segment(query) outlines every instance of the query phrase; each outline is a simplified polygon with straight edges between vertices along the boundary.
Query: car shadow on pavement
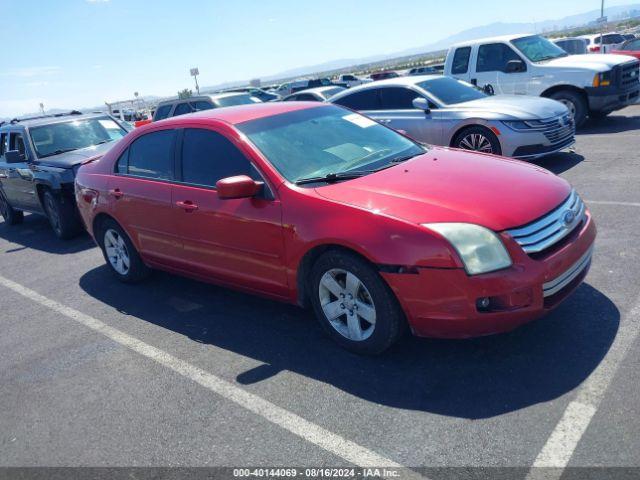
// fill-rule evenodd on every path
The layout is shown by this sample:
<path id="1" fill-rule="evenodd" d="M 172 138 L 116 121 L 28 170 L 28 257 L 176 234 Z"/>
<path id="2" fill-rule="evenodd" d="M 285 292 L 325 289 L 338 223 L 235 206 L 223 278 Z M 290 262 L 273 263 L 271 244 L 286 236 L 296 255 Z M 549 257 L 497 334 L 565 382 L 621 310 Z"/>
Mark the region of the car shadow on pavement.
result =
<path id="1" fill-rule="evenodd" d="M 56 237 L 47 219 L 39 215 L 30 215 L 26 214 L 22 224 L 10 226 L 0 219 L 0 239 L 19 245 L 4 250 L 0 250 L 0 253 L 11 253 L 27 249 L 27 248 L 55 254 L 71 254 L 80 252 L 95 247 L 95 244 L 88 234 L 83 233 L 72 239 L 68 240 L 61 240 Z"/>
<path id="2" fill-rule="evenodd" d="M 364 400 L 396 408 L 416 410 L 449 416 L 473 419 L 492 417 L 554 399 L 576 388 L 600 363 L 615 338 L 620 316 L 618 309 L 606 296 L 585 283 L 550 315 L 510 333 L 461 341 L 407 338 L 379 357 L 362 357 L 343 350 L 326 337 L 310 312 L 291 306 L 167 274 L 158 272 L 147 282 L 133 286 L 118 283 L 104 265 L 87 273 L 80 279 L 80 286 L 88 294 L 122 312 L 186 336 L 197 342 L 207 344 L 258 360 L 265 364 L 238 374 L 235 380 L 242 385 L 269 380 L 281 371 L 288 370 L 328 384 Z"/>
<path id="3" fill-rule="evenodd" d="M 617 133 L 630 132 L 628 131 L 640 130 L 640 116 L 634 116 L 616 115 L 615 113 L 600 119 L 588 119 L 586 123 L 579 129 L 577 130 L 576 135 L 600 134 Z"/>
<path id="4" fill-rule="evenodd" d="M 560 152 L 531 161 L 531 163 L 535 164 L 552 172 L 558 175 L 574 167 L 584 160 L 584 156 L 581 155 L 574 152 Z"/>

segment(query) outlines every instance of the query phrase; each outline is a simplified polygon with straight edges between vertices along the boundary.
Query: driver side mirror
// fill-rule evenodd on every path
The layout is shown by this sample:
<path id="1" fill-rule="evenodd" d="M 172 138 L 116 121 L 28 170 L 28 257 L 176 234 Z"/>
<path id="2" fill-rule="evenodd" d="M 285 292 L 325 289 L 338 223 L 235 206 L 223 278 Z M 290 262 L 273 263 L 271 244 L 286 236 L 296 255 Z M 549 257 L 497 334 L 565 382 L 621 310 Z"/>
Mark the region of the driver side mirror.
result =
<path id="1" fill-rule="evenodd" d="M 507 62 L 506 69 L 506 73 L 513 73 L 522 72 L 526 71 L 526 66 L 523 61 L 518 59 L 514 59 Z"/>
<path id="2" fill-rule="evenodd" d="M 246 175 L 239 175 L 218 180 L 216 183 L 217 192 L 220 199 L 228 199 L 249 198 L 255 196 L 259 191 L 261 187 L 261 183 L 255 181 Z"/>
<path id="3" fill-rule="evenodd" d="M 429 104 L 428 100 L 422 97 L 417 97 L 419 98 L 415 98 L 412 102 L 413 107 L 417 109 L 424 110 L 425 114 L 429 114 L 431 110 Z"/>
<path id="4" fill-rule="evenodd" d="M 27 157 L 23 154 L 22 154 L 17 150 L 10 150 L 5 153 L 5 159 L 6 163 L 10 164 L 17 163 L 21 163 L 25 161 Z"/>

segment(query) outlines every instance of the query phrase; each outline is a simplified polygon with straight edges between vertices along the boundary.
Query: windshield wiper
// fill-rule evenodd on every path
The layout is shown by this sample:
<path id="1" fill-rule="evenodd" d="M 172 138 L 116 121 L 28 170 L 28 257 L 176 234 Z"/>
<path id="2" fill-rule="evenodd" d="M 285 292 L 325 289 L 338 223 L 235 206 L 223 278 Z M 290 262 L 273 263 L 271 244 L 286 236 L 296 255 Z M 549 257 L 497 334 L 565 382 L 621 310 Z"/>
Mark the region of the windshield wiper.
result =
<path id="1" fill-rule="evenodd" d="M 57 155 L 68 152 L 78 150 L 75 148 L 68 148 L 66 149 L 59 149 L 55 151 L 44 155 L 40 155 L 39 158 L 44 158 Z"/>
<path id="2" fill-rule="evenodd" d="M 424 151 L 420 152 L 397 157 L 390 160 L 390 163 L 400 163 L 408 160 L 424 153 L 426 153 Z"/>
<path id="3" fill-rule="evenodd" d="M 296 181 L 295 182 L 296 185 L 300 185 L 314 183 L 332 183 L 343 180 L 347 180 L 357 178 L 375 172 L 375 170 L 358 170 L 360 171 L 346 172 L 341 172 L 337 173 L 333 172 L 322 176 L 303 178 Z"/>

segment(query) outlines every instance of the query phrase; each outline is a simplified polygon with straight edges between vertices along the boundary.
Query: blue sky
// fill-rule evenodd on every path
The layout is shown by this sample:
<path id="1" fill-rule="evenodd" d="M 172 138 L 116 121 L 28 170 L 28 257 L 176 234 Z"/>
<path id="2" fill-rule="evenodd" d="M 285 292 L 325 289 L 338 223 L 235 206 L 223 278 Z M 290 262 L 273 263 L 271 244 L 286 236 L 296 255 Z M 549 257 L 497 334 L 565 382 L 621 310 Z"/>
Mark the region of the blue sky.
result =
<path id="1" fill-rule="evenodd" d="M 96 107 L 106 100 L 128 99 L 137 91 L 142 95 L 172 95 L 180 89 L 193 86 L 188 69 L 193 66 L 200 67 L 200 85 L 214 85 L 222 82 L 270 75 L 288 69 L 344 58 L 355 58 L 394 52 L 431 43 L 470 27 L 496 22 L 524 22 L 554 19 L 599 8 L 600 0 L 538 0 L 526 3 L 518 0 L 449 1 L 413 0 L 223 0 L 0 0 L 0 11 L 4 12 L 0 38 L 4 53 L 3 66 L 0 70 L 0 117 L 37 111 L 40 101 L 48 108 Z M 606 0 L 607 6 L 635 3 L 628 0 Z"/>

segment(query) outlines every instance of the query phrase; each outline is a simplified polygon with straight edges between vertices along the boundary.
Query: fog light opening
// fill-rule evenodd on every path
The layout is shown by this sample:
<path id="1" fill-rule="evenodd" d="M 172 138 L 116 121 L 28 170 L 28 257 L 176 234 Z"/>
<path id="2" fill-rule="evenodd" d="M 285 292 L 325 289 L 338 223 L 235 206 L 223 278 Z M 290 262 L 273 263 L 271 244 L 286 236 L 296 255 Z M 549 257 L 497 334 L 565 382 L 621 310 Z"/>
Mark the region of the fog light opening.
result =
<path id="1" fill-rule="evenodd" d="M 489 311 L 489 310 L 491 306 L 491 301 L 489 297 L 481 297 L 476 300 L 476 306 L 479 311 Z"/>

